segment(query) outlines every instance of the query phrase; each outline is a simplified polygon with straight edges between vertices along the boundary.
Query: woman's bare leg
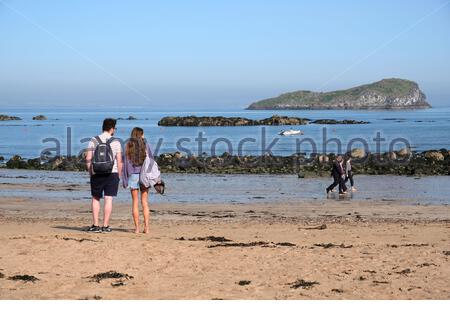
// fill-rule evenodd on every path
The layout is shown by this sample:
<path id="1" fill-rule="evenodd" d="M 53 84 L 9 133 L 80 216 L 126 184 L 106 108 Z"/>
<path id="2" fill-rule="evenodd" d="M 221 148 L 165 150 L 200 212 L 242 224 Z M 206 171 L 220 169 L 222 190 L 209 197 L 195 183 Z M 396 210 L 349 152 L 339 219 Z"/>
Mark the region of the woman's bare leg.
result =
<path id="1" fill-rule="evenodd" d="M 133 189 L 131 190 L 132 202 L 132 213 L 135 226 L 135 233 L 139 233 L 139 190 L 137 189 Z"/>
<path id="2" fill-rule="evenodd" d="M 144 220 L 145 229 L 144 227 L 144 233 L 149 233 L 149 214 L 148 195 L 148 188 L 146 189 L 142 189 L 141 192 L 141 202 L 143 210 Z"/>

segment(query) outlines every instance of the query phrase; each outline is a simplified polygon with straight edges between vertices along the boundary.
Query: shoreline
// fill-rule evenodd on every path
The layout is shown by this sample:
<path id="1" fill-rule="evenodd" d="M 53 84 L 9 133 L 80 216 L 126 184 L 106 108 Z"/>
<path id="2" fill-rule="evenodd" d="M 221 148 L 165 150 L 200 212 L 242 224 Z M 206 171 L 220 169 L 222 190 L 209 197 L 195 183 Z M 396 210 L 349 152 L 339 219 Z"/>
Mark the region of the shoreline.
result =
<path id="1" fill-rule="evenodd" d="M 325 177 L 330 175 L 332 163 L 336 157 L 335 153 L 323 154 L 313 154 L 308 157 L 304 154 L 296 154 L 289 156 L 277 156 L 270 154 L 259 156 L 245 156 L 233 155 L 226 152 L 219 156 L 199 156 L 184 154 L 178 151 L 173 153 L 164 153 L 154 157 L 162 173 L 190 173 L 223 174 L 296 174 L 299 178 L 310 177 Z M 352 156 L 352 167 L 355 174 L 378 175 L 419 176 L 450 175 L 450 150 L 444 149 L 415 152 L 405 148 L 401 150 L 382 153 L 372 153 L 357 148 L 347 153 Z M 63 156 L 52 156 L 48 155 L 42 158 L 23 159 L 20 155 L 16 155 L 5 161 L 4 166 L 8 169 L 23 169 L 57 171 L 86 171 L 83 155 L 67 157 Z"/>

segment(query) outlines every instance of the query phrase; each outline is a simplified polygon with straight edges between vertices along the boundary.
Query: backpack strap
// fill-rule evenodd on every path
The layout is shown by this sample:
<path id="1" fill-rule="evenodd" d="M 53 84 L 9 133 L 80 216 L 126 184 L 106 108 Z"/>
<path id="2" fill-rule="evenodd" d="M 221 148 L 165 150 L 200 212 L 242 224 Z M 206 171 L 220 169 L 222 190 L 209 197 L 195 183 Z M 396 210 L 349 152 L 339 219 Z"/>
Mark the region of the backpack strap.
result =
<path id="1" fill-rule="evenodd" d="M 98 144 L 101 144 L 102 142 L 100 138 L 98 137 L 100 136 L 96 136 L 94 137 Z"/>
<path id="2" fill-rule="evenodd" d="M 116 138 L 114 137 L 110 137 L 106 142 L 106 144 L 110 145 Z"/>

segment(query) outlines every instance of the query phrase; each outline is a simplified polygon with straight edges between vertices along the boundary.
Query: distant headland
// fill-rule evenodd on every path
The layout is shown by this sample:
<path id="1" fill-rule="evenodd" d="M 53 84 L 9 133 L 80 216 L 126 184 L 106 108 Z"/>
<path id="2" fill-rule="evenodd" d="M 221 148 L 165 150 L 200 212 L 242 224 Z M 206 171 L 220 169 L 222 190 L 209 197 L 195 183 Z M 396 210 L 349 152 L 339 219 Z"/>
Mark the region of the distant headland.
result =
<path id="1" fill-rule="evenodd" d="M 300 109 L 304 110 L 317 109 L 382 109 L 389 110 L 430 108 L 430 104 L 426 101 L 426 96 L 420 89 L 417 83 L 409 80 L 399 79 L 392 78 L 343 90 L 327 92 L 297 91 L 281 94 L 280 96 L 259 101 L 251 104 L 247 109 L 252 110 L 291 110 Z"/>

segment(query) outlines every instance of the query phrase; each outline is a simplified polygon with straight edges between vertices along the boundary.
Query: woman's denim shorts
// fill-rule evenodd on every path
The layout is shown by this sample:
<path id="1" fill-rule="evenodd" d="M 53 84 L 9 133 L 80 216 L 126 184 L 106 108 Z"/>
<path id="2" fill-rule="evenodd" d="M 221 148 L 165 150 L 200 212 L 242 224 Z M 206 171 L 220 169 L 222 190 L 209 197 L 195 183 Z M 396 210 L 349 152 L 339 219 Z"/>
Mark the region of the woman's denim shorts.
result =
<path id="1" fill-rule="evenodd" d="M 139 178 L 140 175 L 138 174 L 131 174 L 128 179 L 128 187 L 131 189 L 140 189 Z"/>

